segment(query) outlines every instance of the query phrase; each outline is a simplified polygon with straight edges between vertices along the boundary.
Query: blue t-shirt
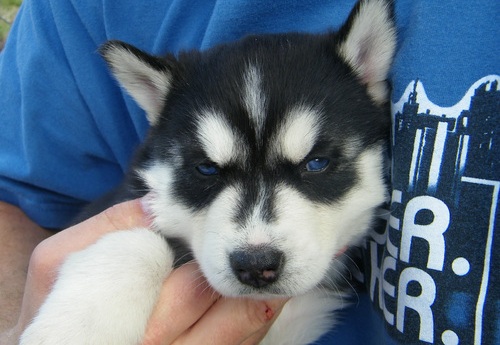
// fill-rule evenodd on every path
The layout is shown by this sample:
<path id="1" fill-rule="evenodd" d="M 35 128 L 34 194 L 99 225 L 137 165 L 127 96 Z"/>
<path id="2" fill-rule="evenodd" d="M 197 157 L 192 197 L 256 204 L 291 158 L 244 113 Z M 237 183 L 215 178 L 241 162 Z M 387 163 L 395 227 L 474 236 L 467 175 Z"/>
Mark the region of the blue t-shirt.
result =
<path id="1" fill-rule="evenodd" d="M 366 290 L 342 316 L 344 323 L 326 335 L 318 344 L 500 344 L 499 238 L 495 231 L 499 224 L 497 204 L 500 184 L 500 25 L 500 3 L 493 1 L 444 0 L 440 1 L 396 0 L 395 13 L 399 36 L 397 53 L 391 75 L 393 126 L 393 162 L 391 214 L 384 220 L 387 226 L 374 230 L 364 249 Z M 25 0 L 0 59 L 0 199 L 19 206 L 40 225 L 50 228 L 61 228 L 87 203 L 118 184 L 127 168 L 133 151 L 139 145 L 148 127 L 143 111 L 119 89 L 97 52 L 97 47 L 108 39 L 120 39 L 155 54 L 191 49 L 203 49 L 253 33 L 297 31 L 316 32 L 339 28 L 356 1 L 289 0 L 259 1 L 154 0 L 150 1 L 45 1 Z"/>

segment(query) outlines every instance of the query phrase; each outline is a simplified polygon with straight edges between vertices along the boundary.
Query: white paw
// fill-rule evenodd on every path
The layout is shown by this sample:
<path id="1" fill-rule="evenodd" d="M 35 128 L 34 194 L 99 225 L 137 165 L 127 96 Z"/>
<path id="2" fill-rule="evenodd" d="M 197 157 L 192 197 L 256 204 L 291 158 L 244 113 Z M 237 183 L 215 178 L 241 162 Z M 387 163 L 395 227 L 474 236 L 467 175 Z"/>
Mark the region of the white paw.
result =
<path id="1" fill-rule="evenodd" d="M 165 277 L 171 272 L 174 256 L 164 239 L 159 235 L 147 229 L 137 229 L 128 231 L 118 231 L 105 236 L 95 244 L 80 252 L 71 255 L 62 267 L 57 281 L 53 289 L 33 321 L 23 334 L 20 341 L 21 345 L 59 345 L 68 344 L 117 345 L 138 344 L 143 337 L 147 321 L 151 313 Z"/>

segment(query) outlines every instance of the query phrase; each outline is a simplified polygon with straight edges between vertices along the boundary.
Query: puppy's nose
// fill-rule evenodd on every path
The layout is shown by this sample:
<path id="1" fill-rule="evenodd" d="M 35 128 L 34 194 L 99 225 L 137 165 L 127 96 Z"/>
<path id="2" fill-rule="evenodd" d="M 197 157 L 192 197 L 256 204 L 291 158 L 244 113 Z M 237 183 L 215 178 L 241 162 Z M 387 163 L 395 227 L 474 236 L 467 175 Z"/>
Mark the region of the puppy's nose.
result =
<path id="1" fill-rule="evenodd" d="M 246 285 L 252 286 L 256 288 L 262 288 L 276 281 L 278 278 L 282 268 L 284 260 L 284 253 L 276 249 L 265 246 L 255 246 L 232 252 L 229 257 L 231 266 L 234 273 L 240 282 Z"/>

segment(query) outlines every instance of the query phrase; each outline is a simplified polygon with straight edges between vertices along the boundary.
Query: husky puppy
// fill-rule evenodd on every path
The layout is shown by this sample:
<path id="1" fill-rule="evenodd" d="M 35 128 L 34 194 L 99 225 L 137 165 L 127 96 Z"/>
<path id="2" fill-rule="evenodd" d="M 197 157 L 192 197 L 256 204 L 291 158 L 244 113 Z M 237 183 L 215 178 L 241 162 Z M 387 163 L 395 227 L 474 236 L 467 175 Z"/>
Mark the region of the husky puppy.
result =
<path id="1" fill-rule="evenodd" d="M 390 128 L 386 80 L 395 49 L 395 32 L 390 4 L 383 0 L 364 0 L 356 5 L 345 24 L 338 32 L 319 35 L 296 33 L 252 36 L 202 52 L 185 52 L 178 56 L 154 57 L 122 42 L 110 41 L 102 47 L 101 52 L 118 81 L 146 112 L 151 129 L 135 160 L 124 188 L 108 203 L 145 194 L 155 229 L 136 229 L 109 234 L 92 246 L 71 256 L 63 266 L 53 290 L 22 337 L 21 344 L 118 344 L 139 344 L 165 277 L 169 275 L 177 258 L 190 251 L 213 288 L 225 296 L 243 296 L 260 299 L 292 296 L 263 342 L 267 344 L 306 344 L 317 339 L 331 327 L 334 321 L 333 311 L 342 306 L 337 287 L 344 266 L 340 255 L 346 248 L 360 244 L 372 223 L 377 208 L 387 200 L 385 158 Z"/>

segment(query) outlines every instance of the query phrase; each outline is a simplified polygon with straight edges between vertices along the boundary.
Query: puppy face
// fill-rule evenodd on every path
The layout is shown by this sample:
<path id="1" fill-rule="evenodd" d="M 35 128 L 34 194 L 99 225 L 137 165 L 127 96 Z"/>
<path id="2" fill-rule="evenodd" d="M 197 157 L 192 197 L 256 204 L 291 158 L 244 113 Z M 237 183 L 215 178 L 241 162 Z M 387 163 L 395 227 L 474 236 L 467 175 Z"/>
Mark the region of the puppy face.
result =
<path id="1" fill-rule="evenodd" d="M 253 36 L 232 44 L 220 46 L 204 52 L 193 52 L 162 58 L 152 57 L 122 42 L 109 42 L 101 50 L 118 80 L 146 111 L 152 127 L 142 149 L 136 171 L 149 191 L 149 201 L 156 227 L 167 236 L 185 239 L 211 285 L 224 295 L 249 295 L 255 297 L 302 294 L 324 280 L 336 257 L 345 247 L 358 243 L 369 227 L 375 208 L 386 200 L 384 180 L 384 149 L 389 131 L 389 117 L 383 105 L 387 94 L 385 81 L 394 50 L 394 31 L 386 1 L 363 1 L 356 7 L 347 23 L 338 34 L 313 35 L 299 34 Z M 380 15 L 375 19 L 371 18 L 374 10 Z"/>
<path id="2" fill-rule="evenodd" d="M 190 246 L 205 275 L 217 290 L 226 295 L 293 295 L 305 292 L 322 280 L 335 257 L 344 247 L 357 243 L 364 234 L 371 221 L 373 209 L 385 200 L 385 188 L 383 180 L 383 147 L 375 143 L 367 149 L 356 152 L 351 146 L 340 154 L 322 146 L 309 150 L 301 157 L 266 158 L 257 150 L 254 160 L 246 161 L 240 158 L 250 153 L 247 144 L 240 146 L 234 143 L 245 141 L 210 130 L 214 145 L 222 139 L 224 146 L 212 151 L 214 156 L 223 152 L 235 154 L 234 159 L 241 159 L 239 163 L 220 163 L 211 156 L 196 164 L 175 156 L 175 152 L 186 152 L 204 147 L 191 144 L 187 147 L 178 142 L 173 145 L 169 164 L 159 160 L 140 172 L 151 191 L 150 206 L 155 216 L 156 224 L 166 235 L 185 239 Z M 303 140 L 279 144 L 299 146 L 304 144 Z M 298 133 L 288 132 L 285 137 L 296 137 Z M 280 157 L 287 150 L 278 150 Z M 294 131 L 286 127 L 280 131 Z"/>

